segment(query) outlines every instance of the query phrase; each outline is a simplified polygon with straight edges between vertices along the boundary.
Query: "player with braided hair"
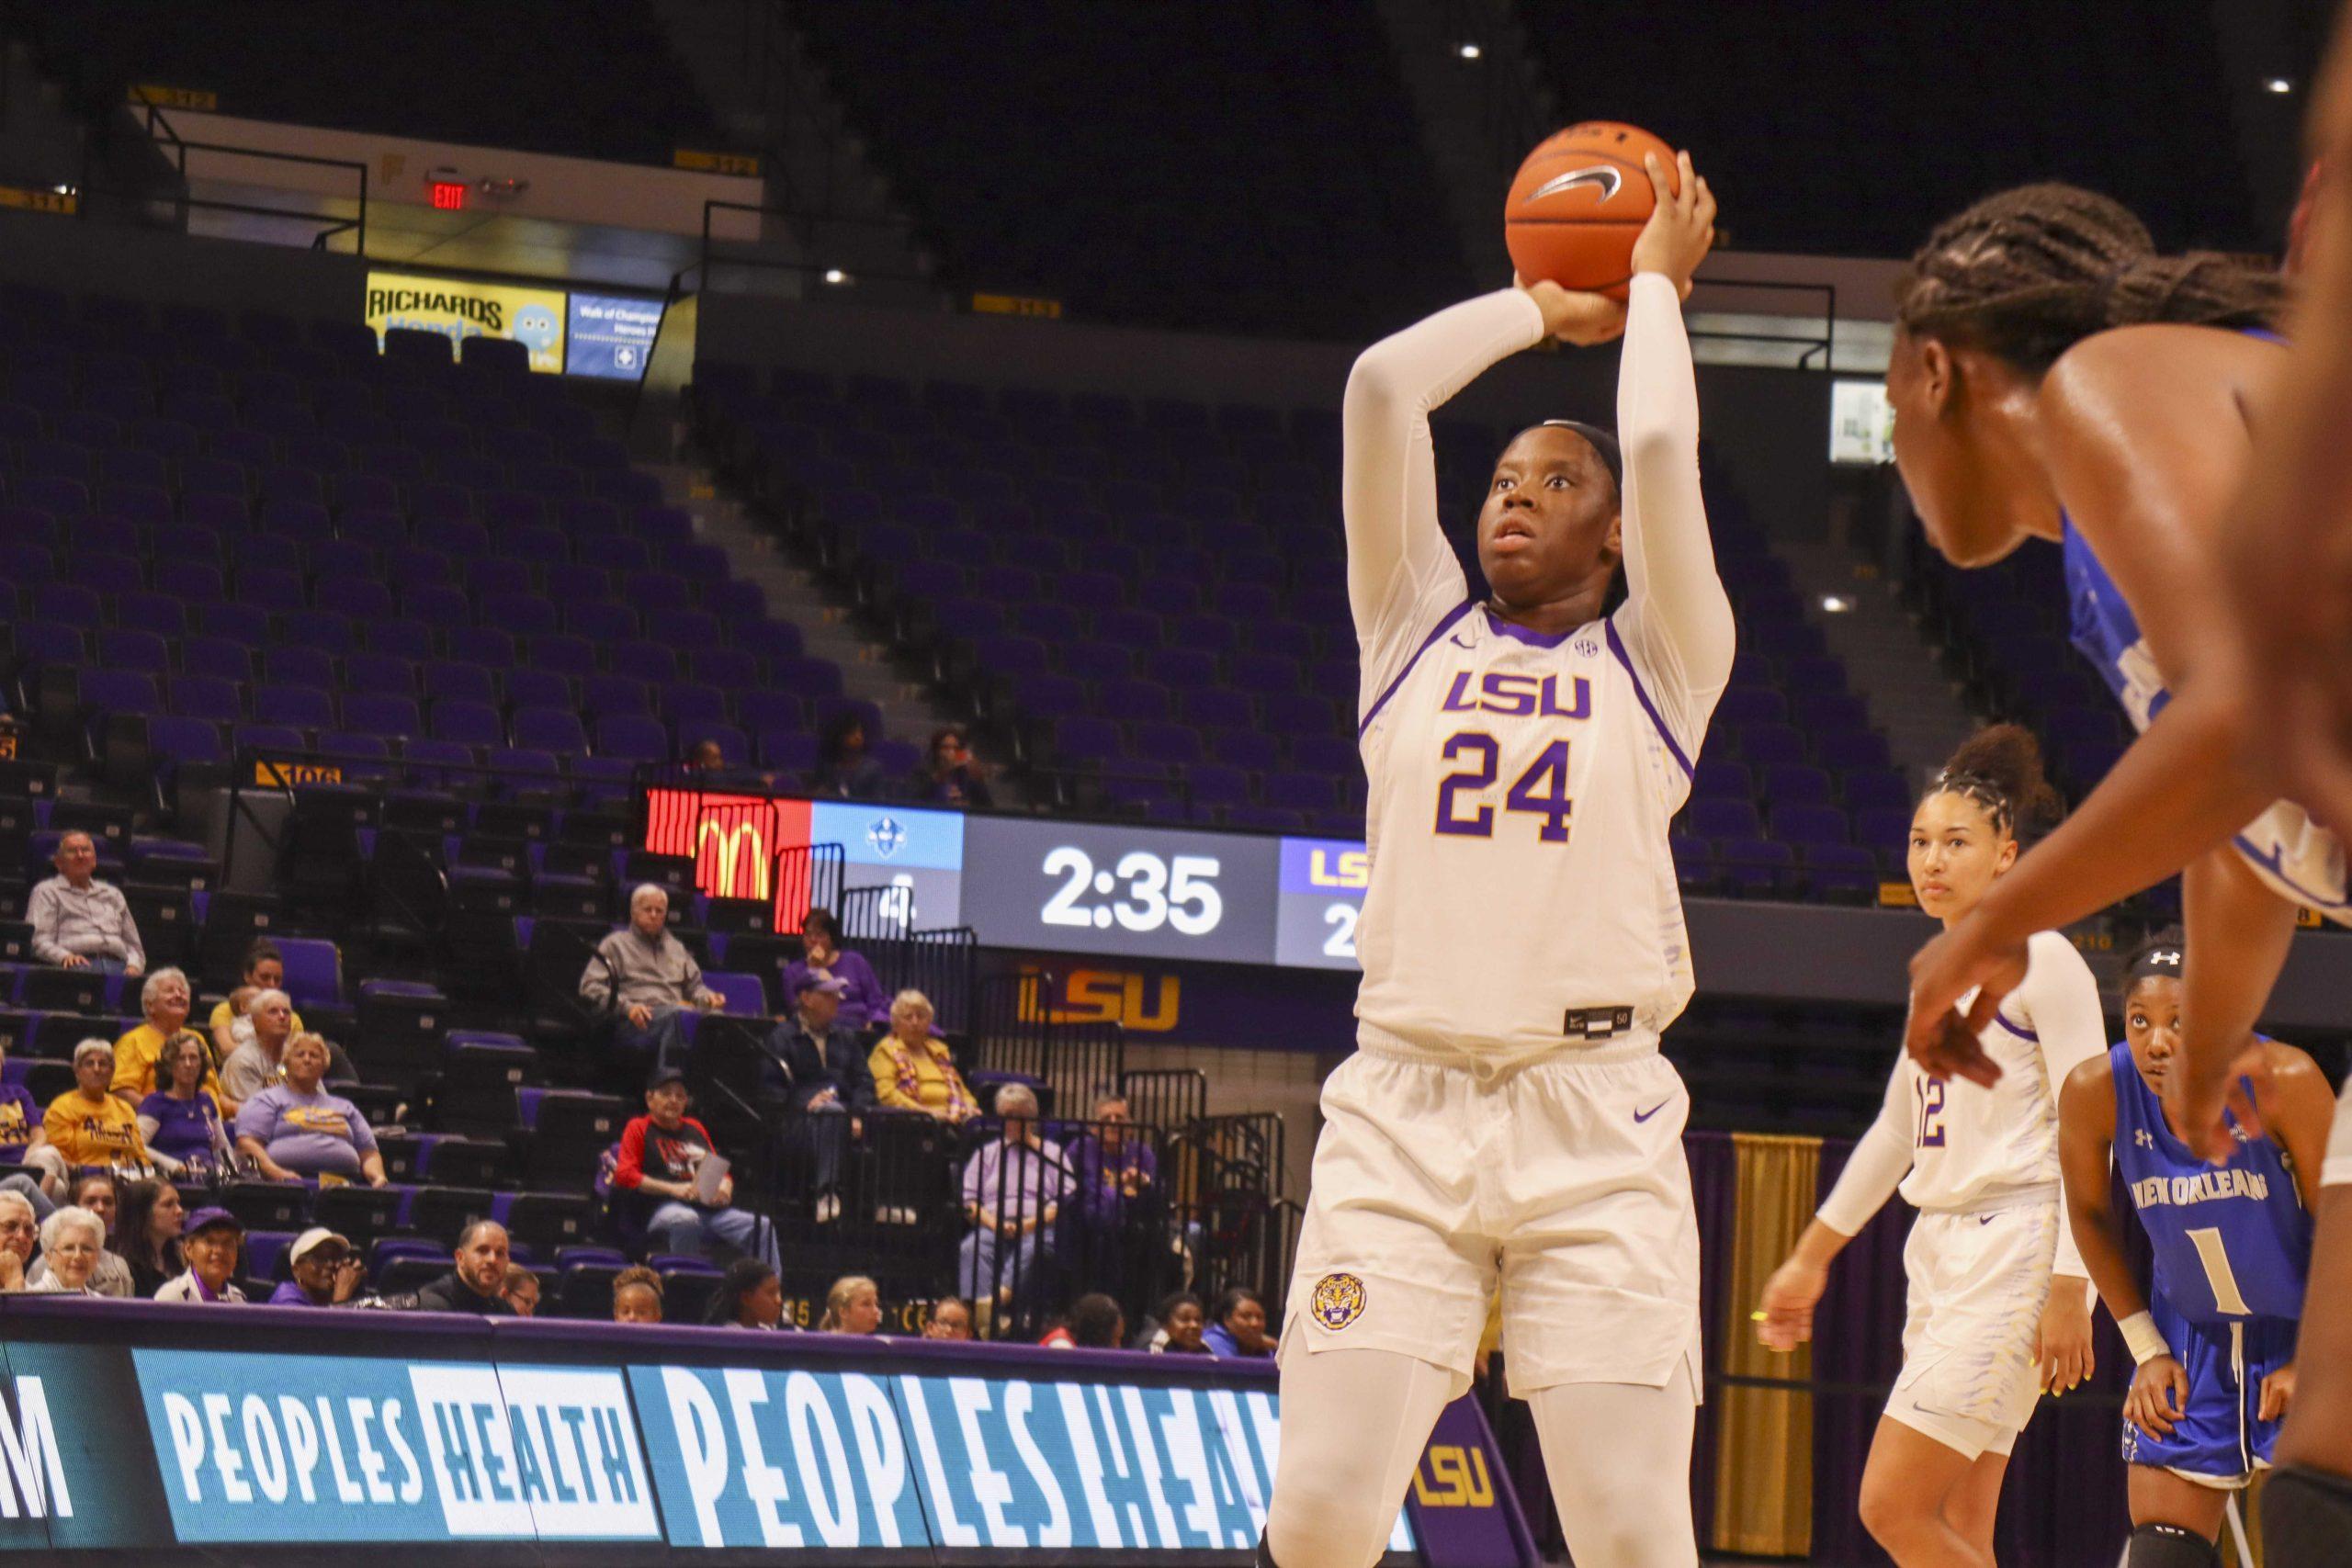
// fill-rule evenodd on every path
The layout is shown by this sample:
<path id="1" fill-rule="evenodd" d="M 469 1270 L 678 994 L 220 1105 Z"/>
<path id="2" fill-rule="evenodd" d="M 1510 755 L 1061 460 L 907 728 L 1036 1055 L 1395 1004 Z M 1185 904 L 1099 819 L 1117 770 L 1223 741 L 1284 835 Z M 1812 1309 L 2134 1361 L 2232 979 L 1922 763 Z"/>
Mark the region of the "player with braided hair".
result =
<path id="1" fill-rule="evenodd" d="M 2104 1052 L 2107 1038 L 2097 988 L 2086 964 L 2064 935 L 2044 931 L 2030 938 L 2029 973 L 1983 1025 L 1983 1054 L 2010 1068 L 1988 1088 L 1929 1073 L 1907 1055 L 1898 1057 L 1881 1111 L 1790 1257 L 1764 1285 L 1758 1315 L 1762 1342 L 1782 1352 L 1809 1338 L 1830 1262 L 1896 1190 L 1921 1211 L 1904 1252 L 1909 1288 L 1904 1367 L 1872 1442 L 1859 1499 L 1864 1525 L 1903 1568 L 1948 1565 L 1991 1568 L 1996 1512 L 2011 1447 L 2033 1411 L 2038 1388 L 2069 1389 L 2092 1371 L 2088 1276 L 2066 1230 L 2060 1192 L 2058 1090 L 2071 1071 Z M 1984 729 L 1960 748 L 1917 807 L 1907 861 L 1921 908 L 1949 925 L 1960 919 L 2019 864 L 2020 835 L 2056 814 L 2034 738 L 2014 725 Z"/>

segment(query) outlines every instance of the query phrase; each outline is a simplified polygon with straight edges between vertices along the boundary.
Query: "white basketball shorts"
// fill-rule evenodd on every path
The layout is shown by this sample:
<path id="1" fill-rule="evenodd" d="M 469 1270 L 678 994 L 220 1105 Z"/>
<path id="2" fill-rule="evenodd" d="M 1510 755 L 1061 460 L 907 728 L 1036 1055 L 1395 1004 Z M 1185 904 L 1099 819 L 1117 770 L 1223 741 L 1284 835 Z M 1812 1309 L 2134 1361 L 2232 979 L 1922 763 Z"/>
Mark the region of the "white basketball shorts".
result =
<path id="1" fill-rule="evenodd" d="M 2233 839 L 2240 855 L 2274 891 L 2292 901 L 2312 908 L 2335 923 L 2352 925 L 2352 872 L 2348 872 L 2346 848 L 2332 831 L 2312 820 L 2302 807 L 2286 800 L 2275 803 Z"/>
<path id="2" fill-rule="evenodd" d="M 1988 1451 L 2007 1455 L 2031 1415 L 2040 1393 L 2032 1352 L 2051 1285 L 2060 1218 L 2056 1202 L 2044 1201 L 1975 1212 L 1929 1211 L 1917 1215 L 1904 1252 L 1908 1283 L 1904 1366 L 1884 1414 L 1973 1460 Z"/>
<path id="3" fill-rule="evenodd" d="M 1580 1048 L 1498 1075 L 1361 1050 L 1326 1081 L 1309 1201 L 1287 1302 L 1281 1355 L 1374 1347 L 1447 1368 L 1466 1389 L 1491 1300 L 1500 1293 L 1503 1345 L 1514 1395 L 1571 1382 L 1619 1382 L 1662 1387 L 1687 1359 L 1690 1388 L 1700 1391 L 1699 1239 L 1681 1136 L 1690 1107 L 1683 1082 L 1649 1037 Z"/>

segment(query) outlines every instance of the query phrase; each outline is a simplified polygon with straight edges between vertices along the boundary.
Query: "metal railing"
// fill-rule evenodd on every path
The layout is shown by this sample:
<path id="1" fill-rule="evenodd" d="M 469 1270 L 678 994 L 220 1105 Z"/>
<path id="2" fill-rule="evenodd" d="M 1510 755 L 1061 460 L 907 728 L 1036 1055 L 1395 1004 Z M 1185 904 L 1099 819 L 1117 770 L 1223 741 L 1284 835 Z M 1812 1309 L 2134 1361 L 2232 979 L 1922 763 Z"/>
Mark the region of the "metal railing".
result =
<path id="1" fill-rule="evenodd" d="M 713 215 L 725 211 L 782 220 L 788 224 L 806 221 L 806 215 L 793 208 L 707 198 L 704 205 L 697 270 L 700 290 L 718 289 L 717 269 L 731 266 L 823 280 L 836 263 L 774 253 L 726 254 L 719 247 L 764 245 L 763 240 L 734 240 L 714 233 Z M 861 269 L 856 276 L 863 283 L 902 283 L 928 288 L 935 280 L 914 271 Z M 842 228 L 886 229 L 902 226 L 888 220 L 834 217 L 825 220 Z M 802 252 L 823 252 L 820 237 L 796 237 L 792 247 Z"/>
<path id="2" fill-rule="evenodd" d="M 329 241 L 344 233 L 352 233 L 354 254 L 365 257 L 369 167 L 363 162 L 187 140 L 178 134 L 157 105 L 141 101 L 142 130 L 164 151 L 177 175 L 177 186 L 168 198 L 174 205 L 175 226 L 185 231 L 191 209 L 322 225 L 310 243 L 311 250 L 325 251 Z M 356 175 L 356 216 L 338 220 L 304 210 L 198 197 L 190 194 L 187 164 L 189 152 L 227 154 L 277 163 L 344 169 Z M 85 139 L 80 211 L 87 216 L 93 172 L 90 142 Z M 142 202 L 158 199 L 151 194 L 115 192 Z"/>

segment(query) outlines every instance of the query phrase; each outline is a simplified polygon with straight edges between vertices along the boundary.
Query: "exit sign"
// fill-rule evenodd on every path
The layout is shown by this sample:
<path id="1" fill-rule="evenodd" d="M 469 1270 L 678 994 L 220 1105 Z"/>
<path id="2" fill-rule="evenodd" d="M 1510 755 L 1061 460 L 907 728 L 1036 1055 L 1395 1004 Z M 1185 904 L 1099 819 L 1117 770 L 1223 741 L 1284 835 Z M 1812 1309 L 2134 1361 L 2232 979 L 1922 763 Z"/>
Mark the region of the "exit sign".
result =
<path id="1" fill-rule="evenodd" d="M 468 186 L 463 182 L 434 180 L 428 183 L 432 208 L 444 210 L 459 210 L 464 208 Z"/>

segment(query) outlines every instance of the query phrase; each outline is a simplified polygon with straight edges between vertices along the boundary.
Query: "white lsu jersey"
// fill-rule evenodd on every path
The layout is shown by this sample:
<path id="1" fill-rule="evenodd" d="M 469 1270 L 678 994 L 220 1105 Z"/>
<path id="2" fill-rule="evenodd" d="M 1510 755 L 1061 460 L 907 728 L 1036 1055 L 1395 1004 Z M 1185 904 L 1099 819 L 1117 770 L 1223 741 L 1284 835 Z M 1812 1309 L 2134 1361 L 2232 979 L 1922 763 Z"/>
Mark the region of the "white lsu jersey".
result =
<path id="1" fill-rule="evenodd" d="M 1693 992 L 1691 960 L 1667 830 L 1688 793 L 1699 733 L 1673 733 L 1611 618 L 1553 637 L 1530 632 L 1465 601 L 1430 625 L 1417 616 L 1418 648 L 1366 649 L 1362 752 L 1369 781 L 1367 835 L 1372 868 L 1356 940 L 1365 976 L 1357 1001 L 1360 1043 L 1510 1061 L 1584 1041 L 1588 1030 L 1567 1026 L 1578 1010 L 1629 1010 L 1613 1032 L 1663 1032 Z"/>

